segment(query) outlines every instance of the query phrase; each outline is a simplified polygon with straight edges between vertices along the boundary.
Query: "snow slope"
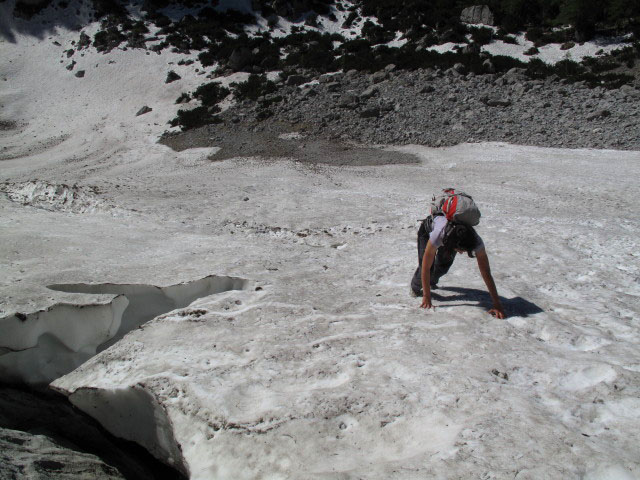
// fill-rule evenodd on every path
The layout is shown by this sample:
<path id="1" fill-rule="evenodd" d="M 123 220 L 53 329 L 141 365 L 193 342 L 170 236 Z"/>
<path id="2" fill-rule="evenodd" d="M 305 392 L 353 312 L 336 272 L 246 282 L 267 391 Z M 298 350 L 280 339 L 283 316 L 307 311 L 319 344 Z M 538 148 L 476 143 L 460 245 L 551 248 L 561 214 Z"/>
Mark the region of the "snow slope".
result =
<path id="1" fill-rule="evenodd" d="M 503 144 L 467 144 L 442 150 L 413 146 L 398 148 L 421 159 L 419 164 L 366 167 L 338 167 L 254 158 L 210 162 L 208 149 L 176 153 L 154 141 L 176 109 L 174 100 L 196 77 L 164 85 L 170 56 L 118 51 L 115 65 L 86 53 L 86 76 L 79 80 L 57 63 L 61 47 L 72 33 L 63 30 L 42 41 L 22 34 L 0 44 L 0 119 L 18 123 L 18 129 L 0 131 L 3 146 L 0 179 L 11 187 L 36 178 L 50 185 L 80 185 L 110 210 L 42 208 L 0 196 L 0 316 L 34 312 L 60 304 L 83 305 L 95 300 L 90 294 L 47 289 L 52 284 L 143 284 L 167 286 L 215 275 L 249 279 L 256 288 L 218 293 L 157 317 L 52 385 L 117 435 L 133 439 L 195 479 L 312 478 L 412 479 L 417 478 L 639 478 L 640 410 L 640 277 L 638 257 L 640 152 L 544 149 Z M 449 185 L 461 186 L 476 198 L 484 214 L 479 230 L 487 246 L 494 276 L 510 318 L 500 321 L 486 314 L 488 296 L 472 259 L 459 258 L 434 295 L 435 311 L 423 311 L 407 287 L 416 264 L 415 237 L 417 220 L 425 216 L 431 194 Z M 149 115 L 134 116 L 144 103 L 155 109 Z"/>

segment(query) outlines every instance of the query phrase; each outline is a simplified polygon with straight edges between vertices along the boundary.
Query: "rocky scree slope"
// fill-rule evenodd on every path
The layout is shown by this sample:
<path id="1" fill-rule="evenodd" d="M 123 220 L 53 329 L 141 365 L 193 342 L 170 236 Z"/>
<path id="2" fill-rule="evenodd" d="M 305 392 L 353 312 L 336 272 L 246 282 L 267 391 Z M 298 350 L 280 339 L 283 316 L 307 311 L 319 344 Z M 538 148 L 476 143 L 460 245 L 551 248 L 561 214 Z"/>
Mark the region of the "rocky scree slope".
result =
<path id="1" fill-rule="evenodd" d="M 225 122 L 246 124 L 250 128 L 263 128 L 259 124 L 279 123 L 315 135 L 382 144 L 420 144 L 432 146 L 447 146 L 464 142 L 495 141 L 550 147 L 640 149 L 640 89 L 635 85 L 626 85 L 617 89 L 591 88 L 583 82 L 569 83 L 555 76 L 544 79 L 529 79 L 522 69 L 514 68 L 503 75 L 495 74 L 478 75 L 461 73 L 454 68 L 446 70 L 421 69 L 414 71 L 394 71 L 392 66 L 384 71 L 368 75 L 353 71 L 322 76 L 302 86 L 282 85 L 277 91 L 259 98 L 257 102 L 247 101 L 236 104 L 221 117 Z"/>

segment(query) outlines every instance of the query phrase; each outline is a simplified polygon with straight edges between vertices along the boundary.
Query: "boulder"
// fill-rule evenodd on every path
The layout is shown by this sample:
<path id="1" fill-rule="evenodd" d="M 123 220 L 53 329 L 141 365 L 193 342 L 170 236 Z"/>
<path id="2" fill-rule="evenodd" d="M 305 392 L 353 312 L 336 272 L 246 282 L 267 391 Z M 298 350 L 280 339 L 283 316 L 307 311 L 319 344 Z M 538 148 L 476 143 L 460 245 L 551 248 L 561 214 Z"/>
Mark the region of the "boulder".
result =
<path id="1" fill-rule="evenodd" d="M 489 73 L 494 73 L 495 71 L 495 67 L 491 61 L 490 59 L 485 59 L 482 65 L 484 70 L 485 71 Z"/>
<path id="2" fill-rule="evenodd" d="M 303 84 L 307 82 L 307 78 L 301 75 L 291 75 L 287 78 L 286 85 L 291 86 L 295 86 Z"/>
<path id="3" fill-rule="evenodd" d="M 327 89 L 327 91 L 332 92 L 336 92 L 340 90 L 341 84 L 338 82 L 331 82 L 326 85 Z"/>
<path id="4" fill-rule="evenodd" d="M 460 63 L 456 63 L 453 67 L 454 70 L 458 73 L 462 75 L 466 74 L 467 70 L 466 66 L 464 64 Z"/>
<path id="5" fill-rule="evenodd" d="M 376 118 L 380 116 L 380 108 L 376 106 L 371 106 L 373 107 L 369 107 L 359 113 L 362 118 Z"/>
<path id="6" fill-rule="evenodd" d="M 320 83 L 329 83 L 337 81 L 341 79 L 342 75 L 330 73 L 331 74 L 325 74 L 321 75 L 317 78 Z"/>
<path id="7" fill-rule="evenodd" d="M 371 83 L 376 84 L 381 82 L 385 80 L 389 77 L 389 73 L 386 71 L 382 70 L 374 73 L 370 76 L 370 79 Z"/>
<path id="8" fill-rule="evenodd" d="M 343 108 L 354 109 L 356 108 L 359 102 L 358 98 L 355 94 L 351 92 L 347 92 L 341 96 L 338 101 L 338 106 Z"/>
<path id="9" fill-rule="evenodd" d="M 460 16 L 460 21 L 466 23 L 475 24 L 494 25 L 494 18 L 493 14 L 490 9 L 487 5 L 476 5 L 463 9 Z"/>
<path id="10" fill-rule="evenodd" d="M 594 120 L 598 118 L 604 118 L 608 117 L 612 114 L 609 110 L 605 109 L 601 109 L 601 110 L 596 111 L 587 116 L 587 120 Z"/>
<path id="11" fill-rule="evenodd" d="M 229 58 L 228 63 L 229 68 L 236 71 L 246 66 L 250 63 L 252 56 L 252 51 L 245 47 L 240 47 L 233 50 Z"/>
<path id="12" fill-rule="evenodd" d="M 79 38 L 79 40 L 77 44 L 78 49 L 80 49 L 87 48 L 91 43 L 91 39 L 85 32 L 81 32 Z"/>
<path id="13" fill-rule="evenodd" d="M 360 99 L 363 100 L 369 99 L 379 93 L 379 89 L 376 85 L 372 85 L 363 91 L 360 95 Z"/>
<path id="14" fill-rule="evenodd" d="M 304 98 L 308 98 L 316 96 L 319 93 L 312 87 L 308 88 L 307 88 L 302 91 L 302 94 Z"/>
<path id="15" fill-rule="evenodd" d="M 140 116 L 150 112 L 152 111 L 152 108 L 145 105 L 136 113 L 136 116 Z"/>
<path id="16" fill-rule="evenodd" d="M 177 80 L 181 79 L 181 76 L 171 70 L 172 71 L 169 71 L 166 78 L 165 83 L 171 83 Z"/>
<path id="17" fill-rule="evenodd" d="M 511 105 L 511 101 L 510 100 L 505 98 L 489 97 L 484 97 L 482 100 L 483 104 L 484 102 L 487 106 L 496 107 L 506 107 Z"/>

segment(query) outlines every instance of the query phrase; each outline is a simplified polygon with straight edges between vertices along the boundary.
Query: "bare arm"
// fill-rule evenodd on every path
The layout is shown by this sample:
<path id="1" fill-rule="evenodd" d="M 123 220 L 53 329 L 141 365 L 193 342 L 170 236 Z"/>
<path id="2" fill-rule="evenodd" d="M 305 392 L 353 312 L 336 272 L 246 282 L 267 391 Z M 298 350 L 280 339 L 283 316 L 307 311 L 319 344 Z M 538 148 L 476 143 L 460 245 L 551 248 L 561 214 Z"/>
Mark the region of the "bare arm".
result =
<path id="1" fill-rule="evenodd" d="M 489 313 L 501 319 L 505 319 L 505 314 L 497 292 L 496 286 L 491 273 L 488 257 L 484 248 L 476 252 L 478 266 L 482 277 L 486 285 L 493 302 L 493 309 L 489 309 Z"/>
<path id="2" fill-rule="evenodd" d="M 436 254 L 436 249 L 429 240 L 426 246 L 422 261 L 421 273 L 421 277 L 423 289 L 423 300 L 420 308 L 431 308 L 432 306 L 431 302 L 430 281 L 430 270 Z"/>

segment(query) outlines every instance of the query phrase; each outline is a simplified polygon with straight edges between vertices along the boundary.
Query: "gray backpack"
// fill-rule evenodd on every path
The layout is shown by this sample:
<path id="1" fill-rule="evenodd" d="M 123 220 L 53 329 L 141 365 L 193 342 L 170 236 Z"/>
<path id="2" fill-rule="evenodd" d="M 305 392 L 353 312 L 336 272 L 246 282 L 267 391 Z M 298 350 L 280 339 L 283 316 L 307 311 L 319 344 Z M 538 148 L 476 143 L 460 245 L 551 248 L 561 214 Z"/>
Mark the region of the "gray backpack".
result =
<path id="1" fill-rule="evenodd" d="M 480 220 L 481 214 L 478 208 L 470 195 L 460 191 L 456 191 L 452 188 L 443 189 L 443 193 L 437 197 L 434 195 L 432 199 L 431 212 L 431 216 L 442 215 L 446 216 L 447 220 L 467 225 L 472 227 L 478 225 Z"/>

